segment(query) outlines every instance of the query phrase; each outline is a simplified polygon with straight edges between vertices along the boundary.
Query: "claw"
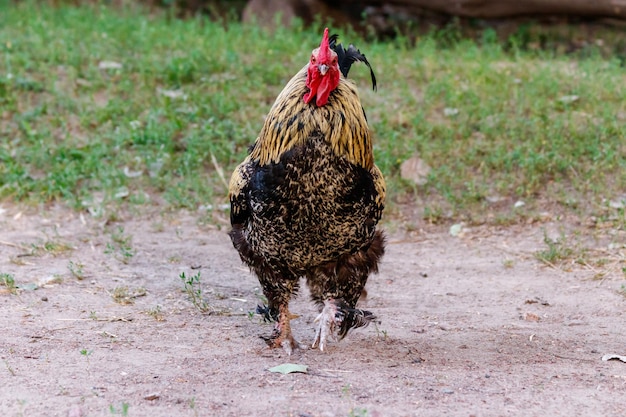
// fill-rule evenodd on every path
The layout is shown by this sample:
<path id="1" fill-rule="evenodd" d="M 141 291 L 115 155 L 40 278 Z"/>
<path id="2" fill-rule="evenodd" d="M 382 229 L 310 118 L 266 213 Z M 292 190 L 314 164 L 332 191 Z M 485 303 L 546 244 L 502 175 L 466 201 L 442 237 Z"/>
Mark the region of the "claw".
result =
<path id="1" fill-rule="evenodd" d="M 337 326 L 341 324 L 342 318 L 337 306 L 333 299 L 324 301 L 324 307 L 321 312 L 313 322 L 318 323 L 315 339 L 312 345 L 312 348 L 316 348 L 319 344 L 319 349 L 323 352 L 326 346 L 326 342 L 328 337 L 334 338 L 334 332 Z"/>
<path id="2" fill-rule="evenodd" d="M 319 345 L 320 351 L 324 351 L 328 337 L 341 340 L 347 334 L 350 329 L 367 326 L 370 322 L 378 320 L 372 312 L 349 307 L 344 301 L 340 300 L 329 299 L 324 302 L 324 307 L 315 320 L 318 325 L 315 339 L 311 347 L 315 348 Z"/>
<path id="3" fill-rule="evenodd" d="M 290 320 L 300 317 L 297 315 L 290 313 L 287 307 L 279 307 L 278 321 L 272 333 L 269 337 L 262 337 L 266 342 L 270 348 L 275 348 L 282 347 L 287 354 L 291 356 L 293 349 L 302 348 L 304 347 L 292 337 L 291 331 Z"/>

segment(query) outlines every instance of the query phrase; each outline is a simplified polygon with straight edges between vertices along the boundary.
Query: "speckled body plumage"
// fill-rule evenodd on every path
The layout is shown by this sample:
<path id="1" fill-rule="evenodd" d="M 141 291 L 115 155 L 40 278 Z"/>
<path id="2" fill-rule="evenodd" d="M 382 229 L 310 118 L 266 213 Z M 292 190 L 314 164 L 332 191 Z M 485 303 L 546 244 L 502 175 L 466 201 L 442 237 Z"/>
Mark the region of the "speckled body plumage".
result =
<path id="1" fill-rule="evenodd" d="M 370 273 L 377 271 L 378 262 L 384 251 L 384 236 L 375 229 L 384 209 L 385 187 L 383 177 L 373 161 L 371 134 L 354 84 L 343 77 L 324 106 L 305 103 L 302 98 L 306 91 L 306 65 L 287 85 L 276 100 L 248 157 L 237 167 L 231 179 L 230 190 L 232 230 L 230 236 L 243 261 L 256 273 L 269 303 L 267 318 L 278 319 L 282 307 L 286 311 L 290 297 L 297 291 L 300 277 L 306 277 L 313 299 L 321 308 L 326 300 L 337 299 L 344 308 L 339 334 L 343 337 L 350 328 L 367 324 L 362 311 L 354 309 Z"/>

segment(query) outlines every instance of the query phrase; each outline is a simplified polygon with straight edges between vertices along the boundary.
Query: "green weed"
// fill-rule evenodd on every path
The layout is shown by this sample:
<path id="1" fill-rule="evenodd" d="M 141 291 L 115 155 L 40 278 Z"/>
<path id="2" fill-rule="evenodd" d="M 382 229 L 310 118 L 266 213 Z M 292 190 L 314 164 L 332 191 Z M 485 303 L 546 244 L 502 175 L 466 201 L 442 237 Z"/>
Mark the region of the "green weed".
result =
<path id="1" fill-rule="evenodd" d="M 162 306 L 156 305 L 155 307 L 150 309 L 145 312 L 152 317 L 157 321 L 163 321 L 165 320 L 164 315 L 164 313 L 161 307 Z"/>
<path id="2" fill-rule="evenodd" d="M 45 254 L 49 254 L 53 256 L 59 256 L 71 251 L 75 249 L 69 244 L 64 242 L 59 239 L 50 239 L 37 244 L 31 244 L 31 250 L 32 254 L 39 256 Z"/>
<path id="3" fill-rule="evenodd" d="M 87 371 L 90 372 L 90 358 L 93 352 L 92 350 L 89 350 L 85 348 L 84 348 L 79 351 L 81 355 L 85 358 L 87 366 Z"/>
<path id="4" fill-rule="evenodd" d="M 111 233 L 111 242 L 106 243 L 105 254 L 112 255 L 125 264 L 129 263 L 132 258 L 135 254 L 135 251 L 132 247 L 132 236 L 124 234 L 124 228 L 120 226 Z"/>
<path id="5" fill-rule="evenodd" d="M 367 417 L 369 414 L 368 410 L 364 408 L 360 408 L 356 407 L 358 408 L 353 408 L 349 411 L 348 416 L 349 417 Z"/>
<path id="6" fill-rule="evenodd" d="M 584 248 L 571 237 L 569 243 L 567 237 L 564 233 L 558 238 L 554 239 L 550 238 L 544 230 L 544 242 L 547 246 L 547 249 L 537 251 L 535 254 L 536 259 L 551 266 L 570 260 L 580 264 L 585 264 L 587 261 L 587 250 Z"/>
<path id="7" fill-rule="evenodd" d="M 377 336 L 377 339 L 381 339 L 383 341 L 387 341 L 388 335 L 388 331 L 383 329 L 380 329 L 378 323 L 375 322 L 375 328 Z"/>
<path id="8" fill-rule="evenodd" d="M 129 403 L 125 402 L 121 402 L 123 403 L 119 406 L 119 408 L 115 407 L 112 403 L 109 407 L 109 410 L 112 415 L 115 415 L 128 416 L 129 407 L 130 407 Z"/>
<path id="9" fill-rule="evenodd" d="M 348 417 L 368 417 L 368 410 L 363 408 L 357 407 L 352 406 L 348 413 Z M 347 400 L 351 403 L 355 402 L 351 399 L 352 393 L 352 384 L 344 384 L 341 389 L 341 396 Z"/>
<path id="10" fill-rule="evenodd" d="M 189 408 L 193 410 L 194 410 L 194 414 L 197 414 L 197 410 L 195 401 L 195 397 L 192 397 L 189 401 Z"/>
<path id="11" fill-rule="evenodd" d="M 115 287 L 111 295 L 114 301 L 119 304 L 126 305 L 134 304 L 134 298 L 145 296 L 147 293 L 146 289 L 142 287 L 131 289 L 126 286 L 119 286 Z"/>
<path id="12" fill-rule="evenodd" d="M 73 262 L 71 259 L 68 264 L 68 268 L 72 276 L 79 280 L 83 280 L 85 277 L 84 269 L 84 265 L 82 263 L 78 262 Z"/>
<path id="13" fill-rule="evenodd" d="M 211 309 L 208 303 L 204 298 L 200 278 L 200 272 L 191 276 L 187 276 L 183 271 L 179 276 L 184 286 L 184 290 L 190 298 L 193 304 L 199 311 L 203 313 L 207 313 L 211 311 Z"/>

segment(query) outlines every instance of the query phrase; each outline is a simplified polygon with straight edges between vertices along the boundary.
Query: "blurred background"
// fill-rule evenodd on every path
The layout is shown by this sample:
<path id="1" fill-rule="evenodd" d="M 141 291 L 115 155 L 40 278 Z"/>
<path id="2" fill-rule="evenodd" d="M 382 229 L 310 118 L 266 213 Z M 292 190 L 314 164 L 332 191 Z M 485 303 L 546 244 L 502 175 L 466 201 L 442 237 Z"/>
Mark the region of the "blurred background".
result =
<path id="1" fill-rule="evenodd" d="M 167 1 L 143 0 L 144 5 L 175 9 L 177 16 L 188 16 L 201 13 L 215 18 L 239 18 L 248 23 L 257 23 L 265 27 L 273 27 L 278 24 L 288 25 L 297 19 L 308 25 L 321 18 L 338 26 L 350 26 L 361 33 L 373 36 L 392 37 L 400 31 L 427 30 L 454 22 L 461 23 L 469 29 L 489 26 L 502 29 L 504 35 L 509 34 L 515 25 L 531 22 L 551 24 L 560 23 L 598 23 L 621 26 L 626 15 L 626 2 L 621 0 L 531 0 L 509 1 L 487 0 L 483 1 L 469 0 L 406 0 L 384 1 L 373 0 L 365 1 L 346 0 L 340 1 L 318 0 L 175 0 Z"/>
<path id="2" fill-rule="evenodd" d="M 0 200 L 36 206 L 58 203 L 99 216 L 115 218 L 116 209 L 143 210 L 146 206 L 197 211 L 211 222 L 227 222 L 227 181 L 261 128 L 265 114 L 287 81 L 306 63 L 325 26 L 340 35 L 340 42 L 355 44 L 370 60 L 380 84 L 377 92 L 371 91 L 367 67 L 355 65 L 349 75 L 357 82 L 375 139 L 375 157 L 390 185 L 387 217 L 411 228 L 423 222 L 438 223 L 455 222 L 508 224 L 543 221 L 573 214 L 590 226 L 608 224 L 623 228 L 626 184 L 624 76 L 626 2 L 616 0 L 410 1 L 240 0 L 53 1 L 0 1 L 0 165 Z"/>

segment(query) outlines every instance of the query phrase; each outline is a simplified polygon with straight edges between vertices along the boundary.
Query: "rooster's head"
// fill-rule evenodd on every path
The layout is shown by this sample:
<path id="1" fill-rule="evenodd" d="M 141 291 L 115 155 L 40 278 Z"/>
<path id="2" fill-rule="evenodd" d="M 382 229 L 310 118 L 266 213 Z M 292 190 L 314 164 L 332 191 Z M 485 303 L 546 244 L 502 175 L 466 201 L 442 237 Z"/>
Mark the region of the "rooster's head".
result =
<path id="1" fill-rule="evenodd" d="M 328 30 L 326 27 L 321 43 L 319 47 L 313 50 L 307 72 L 306 86 L 311 90 L 305 94 L 303 98 L 306 103 L 310 103 L 316 96 L 316 106 L 323 106 L 327 103 L 330 93 L 339 85 L 340 75 L 337 53 L 330 48 Z"/>

